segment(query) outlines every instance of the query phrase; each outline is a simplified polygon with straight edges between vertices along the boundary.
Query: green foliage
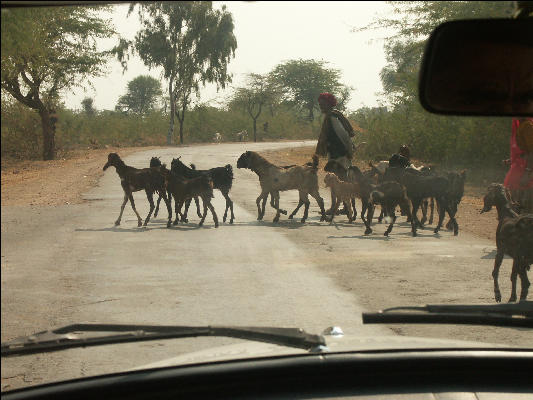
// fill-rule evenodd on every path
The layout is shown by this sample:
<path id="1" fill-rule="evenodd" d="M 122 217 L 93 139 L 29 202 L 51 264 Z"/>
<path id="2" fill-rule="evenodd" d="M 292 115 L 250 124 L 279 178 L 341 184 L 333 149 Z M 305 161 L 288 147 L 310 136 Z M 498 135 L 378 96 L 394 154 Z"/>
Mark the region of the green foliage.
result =
<path id="1" fill-rule="evenodd" d="M 335 95 L 338 101 L 338 106 L 342 111 L 349 99 L 349 90 L 352 89 L 340 83 L 340 78 L 341 74 L 340 70 L 326 67 L 326 61 L 308 60 L 298 59 L 300 60 L 290 60 L 275 67 L 271 74 L 273 78 L 283 91 L 283 99 L 290 105 L 294 106 L 300 111 L 305 111 L 307 117 L 311 122 L 315 117 L 315 111 L 319 110 L 317 99 L 320 93 L 325 92 L 329 92 Z"/>
<path id="2" fill-rule="evenodd" d="M 115 33 L 109 22 L 101 19 L 98 12 L 105 8 L 99 7 L 39 7 L 2 10 L 1 67 L 1 87 L 15 99 L 26 106 L 38 111 L 41 117 L 43 139 L 44 159 L 54 158 L 54 127 L 50 115 L 60 102 L 60 93 L 66 89 L 87 84 L 87 77 L 102 75 L 110 53 L 96 51 L 96 39 L 110 37 Z"/>
<path id="3" fill-rule="evenodd" d="M 127 86 L 127 93 L 119 98 L 116 110 L 128 113 L 129 112 L 136 114 L 147 114 L 155 109 L 162 95 L 161 85 L 158 80 L 148 75 L 140 75 L 129 82 Z"/>
<path id="4" fill-rule="evenodd" d="M 363 156 L 376 159 L 388 159 L 392 153 L 397 152 L 401 144 L 411 145 L 413 157 L 430 162 L 453 163 L 460 165 L 488 163 L 499 164 L 500 160 L 509 156 L 510 118 L 476 118 L 439 116 L 425 112 L 419 104 L 417 92 L 419 68 L 426 40 L 434 28 L 442 22 L 455 19 L 509 17 L 513 10 L 513 2 L 468 2 L 464 1 L 450 2 L 428 1 L 430 2 L 390 2 L 394 10 L 395 18 L 380 19 L 370 26 L 362 29 L 381 27 L 395 28 L 396 32 L 385 44 L 385 50 L 387 63 L 380 75 L 384 90 L 384 98 L 388 106 L 374 109 L 364 108 L 357 111 L 350 116 L 366 131 L 362 136 L 367 144 L 363 151 Z"/>

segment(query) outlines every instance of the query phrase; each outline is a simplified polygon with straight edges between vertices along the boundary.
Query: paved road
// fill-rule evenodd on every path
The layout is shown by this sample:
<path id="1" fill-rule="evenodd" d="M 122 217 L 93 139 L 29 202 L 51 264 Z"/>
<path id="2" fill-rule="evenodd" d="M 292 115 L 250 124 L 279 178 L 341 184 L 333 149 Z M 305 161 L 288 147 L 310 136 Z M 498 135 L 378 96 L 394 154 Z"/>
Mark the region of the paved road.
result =
<path id="1" fill-rule="evenodd" d="M 256 221 L 255 200 L 259 191 L 257 177 L 252 171 L 236 169 L 236 159 L 245 150 L 263 150 L 311 144 L 307 142 L 291 143 L 227 144 L 168 149 L 137 153 L 125 159 L 130 166 L 145 167 L 152 155 L 158 155 L 166 163 L 179 154 L 186 163 L 194 162 L 199 169 L 230 163 L 234 166 L 235 181 L 232 191 L 236 219 L 234 225 L 222 224 L 215 230 L 209 213 L 204 227 L 198 228 L 194 210 L 190 215 L 191 223 L 166 229 L 166 209 L 145 228 L 137 228 L 136 218 L 128 203 L 121 226 L 114 227 L 123 195 L 114 167 L 107 171 L 96 188 L 86 194 L 87 203 L 53 208 L 2 207 L 2 341 L 39 331 L 78 322 L 198 325 L 219 324 L 277 326 L 299 326 L 311 332 L 319 332 L 330 325 L 340 325 L 346 333 L 373 335 L 389 331 L 381 327 L 361 326 L 360 315 L 362 307 L 348 284 L 341 284 L 323 269 L 331 262 L 335 250 L 352 246 L 354 237 L 365 238 L 360 231 L 340 223 L 332 226 L 318 222 L 316 203 L 312 204 L 309 223 L 302 226 L 297 220 L 276 225 Z M 2 381 L 11 388 L 26 384 L 93 374 L 148 363 L 183 352 L 232 342 L 231 340 L 206 338 L 178 341 L 174 343 L 108 346 L 94 350 L 78 350 L 2 361 Z M 398 226 L 394 231 L 396 240 L 384 241 L 378 234 L 357 251 L 357 263 L 376 263 L 378 270 L 393 257 L 417 264 L 430 254 L 439 256 L 444 261 L 463 252 L 457 262 L 470 263 L 487 247 L 487 242 L 467 238 L 459 242 L 449 235 L 439 241 L 426 232 L 417 241 L 410 240 L 407 226 Z M 137 207 L 143 219 L 147 213 L 148 204 L 142 192 L 135 195 Z M 289 208 L 297 202 L 297 193 L 286 193 L 281 199 Z M 224 207 L 223 198 L 217 190 L 214 205 L 221 219 Z M 327 205 L 330 196 L 323 192 Z M 126 353 L 128 362 L 121 362 Z"/>

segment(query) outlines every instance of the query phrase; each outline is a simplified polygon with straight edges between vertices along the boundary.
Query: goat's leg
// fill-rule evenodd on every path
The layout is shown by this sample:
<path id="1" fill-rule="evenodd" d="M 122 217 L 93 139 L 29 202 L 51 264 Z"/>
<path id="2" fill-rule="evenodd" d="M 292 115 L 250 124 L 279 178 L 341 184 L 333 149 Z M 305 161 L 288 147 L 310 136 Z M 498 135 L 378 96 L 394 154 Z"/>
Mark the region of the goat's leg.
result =
<path id="1" fill-rule="evenodd" d="M 232 224 L 234 219 L 233 207 L 233 203 L 229 196 L 229 195 L 228 191 L 221 191 L 226 201 L 226 207 L 223 218 L 223 222 L 226 222 L 228 209 L 230 210 L 230 224 Z"/>
<path id="2" fill-rule="evenodd" d="M 309 193 L 315 200 L 319 206 L 321 213 L 321 217 L 320 222 L 321 222 L 326 220 L 326 212 L 324 206 L 324 201 L 319 192 L 318 189 L 315 189 L 309 192 Z"/>
<path id="3" fill-rule="evenodd" d="M 273 220 L 273 222 L 277 223 L 279 220 L 281 212 L 280 213 L 279 205 L 279 201 L 280 195 L 279 197 L 279 192 L 276 192 L 274 203 L 275 203 L 275 207 L 277 211 L 275 216 Z"/>
<path id="4" fill-rule="evenodd" d="M 421 199 L 416 198 L 411 200 L 413 208 L 411 214 L 411 220 L 414 220 L 416 225 L 417 226 L 421 228 L 423 228 L 423 227 L 417 217 L 417 212 L 421 202 Z"/>
<path id="5" fill-rule="evenodd" d="M 262 191 L 260 195 L 257 197 L 256 202 L 257 207 L 258 211 L 258 216 L 257 220 L 262 220 L 263 217 L 265 212 L 265 205 L 267 197 L 269 193 L 269 192 Z M 262 208 L 260 204 L 260 203 L 262 199 L 263 201 L 263 203 Z"/>
<path id="6" fill-rule="evenodd" d="M 125 206 L 128 201 L 129 197 L 128 193 L 125 190 L 124 195 L 124 197 L 123 202 L 121 206 L 121 210 L 118 218 L 115 222 L 115 226 L 119 226 L 120 224 L 123 213 Z"/>
<path id="7" fill-rule="evenodd" d="M 197 215 L 199 217 L 201 217 L 201 212 L 199 203 L 199 199 L 197 195 L 194 199 L 196 207 Z"/>
<path id="8" fill-rule="evenodd" d="M 155 206 L 153 198 L 153 192 L 148 190 L 144 190 L 146 191 L 147 198 L 149 202 L 150 206 L 150 209 L 148 214 L 145 220 L 144 225 L 145 227 L 150 220 L 153 210 L 154 212 Z M 132 207 L 133 205 L 133 200 L 132 202 Z"/>
<path id="9" fill-rule="evenodd" d="M 432 196 L 431 198 L 430 205 L 430 212 L 429 225 L 432 225 L 433 223 L 434 212 L 435 200 Z"/>
<path id="10" fill-rule="evenodd" d="M 449 219 L 448 223 L 452 226 L 454 234 L 454 236 L 458 236 L 458 229 L 459 229 L 457 221 L 455 217 L 457 210 L 457 208 L 455 204 L 451 205 L 447 205 L 446 207 L 446 211 L 449 215 Z"/>
<path id="11" fill-rule="evenodd" d="M 207 213 L 207 207 L 208 199 L 207 199 L 203 201 L 203 214 L 201 219 L 199 223 L 199 226 L 202 226 L 205 220 Z"/>
<path id="12" fill-rule="evenodd" d="M 521 281 L 521 290 L 520 301 L 524 301 L 527 299 L 528 291 L 528 290 L 530 286 L 530 282 L 528 278 L 527 271 L 528 267 L 527 263 L 523 262 L 519 267 L 519 271 L 518 271 Z"/>
<path id="13" fill-rule="evenodd" d="M 172 220 L 172 208 L 170 198 L 169 200 L 165 192 L 163 191 L 160 195 L 158 201 L 159 201 L 162 197 L 164 201 L 167 208 L 168 215 L 167 228 L 170 228 Z"/>
<path id="14" fill-rule="evenodd" d="M 181 222 L 183 222 L 187 223 L 188 221 L 187 214 L 188 216 L 188 211 L 190 204 L 192 200 L 193 199 L 189 198 L 185 200 L 185 208 L 184 212 L 181 213 Z M 180 206 L 180 211 L 183 204 L 183 202 Z"/>
<path id="15" fill-rule="evenodd" d="M 329 217 L 329 222 L 332 223 L 340 204 L 341 200 L 338 198 L 336 198 L 336 202 L 333 208 L 332 207 L 332 212 L 330 218 Z"/>
<path id="16" fill-rule="evenodd" d="M 159 194 L 158 199 L 156 205 L 156 206 L 153 217 L 156 218 L 158 214 L 160 204 L 161 198 L 162 200 L 162 196 L 163 195 Z"/>
<path id="17" fill-rule="evenodd" d="M 211 199 L 207 199 L 207 206 L 209 209 L 212 215 L 215 226 L 215 228 L 218 228 L 219 224 L 218 222 L 218 218 L 214 208 L 210 200 Z M 204 199 L 204 203 L 205 205 L 205 201 Z"/>
<path id="18" fill-rule="evenodd" d="M 354 221 L 355 219 L 354 214 L 352 211 L 352 207 L 354 211 L 355 209 L 355 203 L 353 197 L 351 200 L 347 202 L 348 206 L 347 210 L 348 218 L 348 219 L 350 223 Z"/>
<path id="19" fill-rule="evenodd" d="M 136 209 L 135 204 L 132 193 L 130 191 L 129 196 L 130 203 L 132 207 L 132 208 L 137 216 L 138 220 L 138 227 L 142 226 L 142 219 Z M 149 217 L 153 210 L 152 205 L 153 207 L 153 200 L 152 198 L 151 208 L 151 212 L 150 210 Z M 145 221 L 145 225 L 146 227 L 146 223 L 149 221 Z"/>
<path id="20" fill-rule="evenodd" d="M 508 301 L 509 302 L 516 302 L 517 297 L 516 292 L 516 287 L 517 279 L 518 275 L 519 263 L 517 260 L 513 260 L 513 264 L 512 268 L 511 277 L 510 277 L 512 285 L 511 290 L 511 295 Z"/>
<path id="21" fill-rule="evenodd" d="M 381 207 L 380 214 L 378 218 L 378 223 L 381 223 L 384 217 L 384 212 L 383 207 Z"/>
<path id="22" fill-rule="evenodd" d="M 412 217 L 411 211 L 409 205 L 409 201 L 405 201 L 404 204 L 404 206 L 407 211 L 407 215 L 409 220 L 410 220 L 412 231 L 412 235 L 413 237 L 417 236 L 417 229 L 415 220 Z"/>
<path id="23" fill-rule="evenodd" d="M 441 228 L 442 227 L 445 214 L 445 211 L 447 207 L 446 202 L 446 200 L 442 198 L 437 198 L 438 209 L 439 213 L 439 218 L 437 226 L 434 231 L 434 233 L 438 233 Z"/>
<path id="24" fill-rule="evenodd" d="M 304 214 L 301 220 L 301 223 L 305 223 L 306 219 L 308 218 L 308 214 L 310 202 L 308 196 L 308 194 L 306 193 L 299 192 L 300 200 L 304 202 Z"/>
<path id="25" fill-rule="evenodd" d="M 422 218 L 420 222 L 423 226 L 427 220 L 428 203 L 428 199 L 424 199 L 421 204 L 422 214 Z"/>
<path id="26" fill-rule="evenodd" d="M 504 255 L 503 251 L 498 250 L 496 255 L 495 257 L 495 261 L 493 270 L 492 275 L 494 283 L 494 291 L 495 301 L 497 302 L 501 302 L 501 293 L 499 287 L 498 281 L 499 271 Z"/>
<path id="27" fill-rule="evenodd" d="M 183 202 L 182 200 L 178 201 L 179 200 L 175 197 L 174 196 L 175 206 L 175 219 L 173 223 L 173 225 L 177 225 L 179 221 L 179 216 L 180 212 Z"/>
<path id="28" fill-rule="evenodd" d="M 366 228 L 364 234 L 367 235 L 371 234 L 372 232 L 371 225 L 371 221 L 372 221 L 375 208 L 375 205 L 369 202 L 368 201 L 368 206 L 367 217 L 366 221 L 364 221 Z"/>
<path id="29" fill-rule="evenodd" d="M 293 218 L 299 210 L 304 203 L 301 198 L 300 198 L 297 206 L 289 216 L 288 219 L 293 219 Z"/>
<path id="30" fill-rule="evenodd" d="M 274 197 L 271 192 L 271 202 L 270 200 L 271 207 L 277 210 L 279 209 L 279 212 L 284 215 L 287 215 L 287 211 L 279 208 L 279 203 L 276 207 L 276 205 L 274 201 Z M 277 192 L 278 197 L 279 196 L 279 192 Z"/>
<path id="31" fill-rule="evenodd" d="M 387 207 L 387 213 L 389 218 L 391 218 L 391 221 L 387 229 L 384 234 L 384 236 L 388 236 L 389 234 L 392 230 L 394 223 L 396 220 L 395 210 L 395 206 L 390 206 L 392 207 Z"/>

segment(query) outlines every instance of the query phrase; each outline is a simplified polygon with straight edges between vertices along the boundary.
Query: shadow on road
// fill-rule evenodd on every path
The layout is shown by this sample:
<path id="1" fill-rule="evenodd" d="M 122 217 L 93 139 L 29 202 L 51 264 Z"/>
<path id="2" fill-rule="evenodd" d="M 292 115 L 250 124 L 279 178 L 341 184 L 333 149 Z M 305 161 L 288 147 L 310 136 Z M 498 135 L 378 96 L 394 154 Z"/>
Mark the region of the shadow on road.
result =
<path id="1" fill-rule="evenodd" d="M 497 249 L 492 249 L 491 251 L 487 251 L 487 249 L 483 249 L 484 256 L 480 257 L 482 259 L 495 259 L 496 253 L 497 255 Z M 513 259 L 507 255 L 504 255 L 504 259 Z"/>

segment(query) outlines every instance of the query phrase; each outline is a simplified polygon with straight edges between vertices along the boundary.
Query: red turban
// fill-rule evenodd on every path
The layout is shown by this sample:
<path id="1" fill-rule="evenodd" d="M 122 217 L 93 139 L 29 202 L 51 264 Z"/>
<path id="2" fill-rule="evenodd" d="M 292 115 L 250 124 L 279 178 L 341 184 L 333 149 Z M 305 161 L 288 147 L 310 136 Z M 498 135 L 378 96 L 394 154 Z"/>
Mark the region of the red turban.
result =
<path id="1" fill-rule="evenodd" d="M 329 105 L 331 107 L 333 107 L 337 105 L 337 101 L 335 97 L 330 93 L 324 92 L 326 93 L 321 93 L 318 98 L 319 103 L 320 102 L 322 101 Z"/>

